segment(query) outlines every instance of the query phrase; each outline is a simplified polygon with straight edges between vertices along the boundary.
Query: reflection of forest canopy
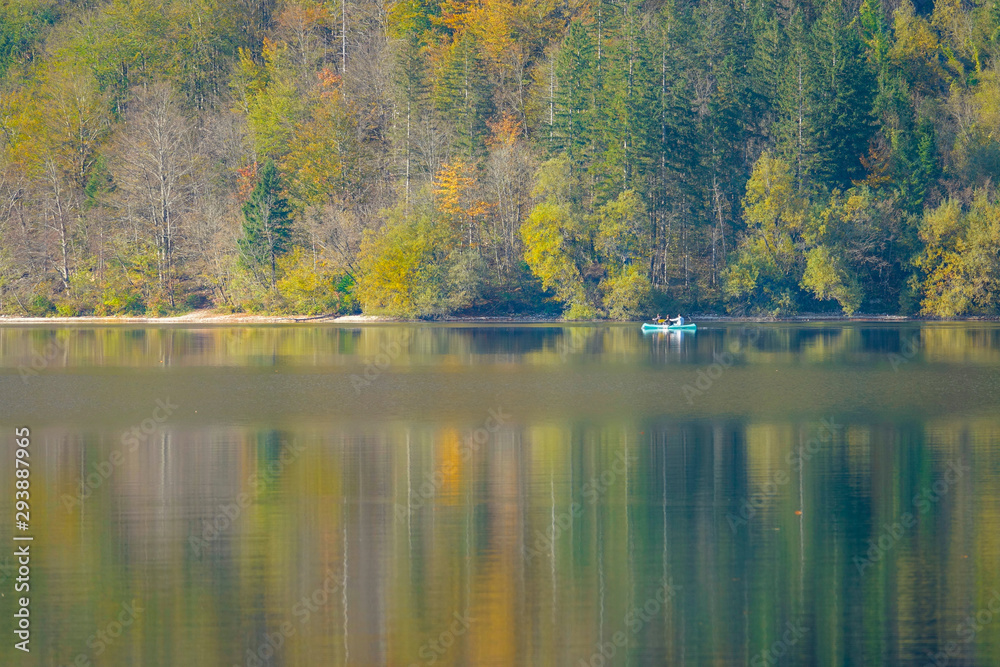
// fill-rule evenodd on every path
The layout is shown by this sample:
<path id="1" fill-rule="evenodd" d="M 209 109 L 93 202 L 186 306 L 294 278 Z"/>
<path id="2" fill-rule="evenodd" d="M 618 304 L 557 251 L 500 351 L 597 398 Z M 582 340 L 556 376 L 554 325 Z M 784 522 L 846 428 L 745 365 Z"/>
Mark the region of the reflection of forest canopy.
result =
<path id="1" fill-rule="evenodd" d="M 859 368 L 890 365 L 895 357 L 915 362 L 976 364 L 992 368 L 1000 367 L 1000 329 L 990 325 L 952 327 L 879 325 L 838 327 L 804 325 L 703 328 L 696 337 L 640 336 L 630 327 L 609 324 L 600 326 L 533 327 L 464 327 L 438 326 L 368 327 L 363 330 L 334 327 L 173 329 L 34 329 L 24 335 L 10 336 L 0 346 L 0 366 L 37 374 L 46 369 L 79 368 L 108 365 L 136 368 L 160 368 L 165 363 L 179 367 L 323 366 L 338 367 L 352 363 L 366 364 L 388 354 L 393 369 L 427 365 L 443 359 L 469 366 L 553 365 L 600 362 L 613 365 L 667 361 L 697 366 L 714 363 L 716 354 L 730 353 L 736 366 L 763 362 L 792 366 L 832 363 Z"/>
<path id="2" fill-rule="evenodd" d="M 217 426 L 210 435 L 170 427 L 162 443 L 141 449 L 87 501 L 86 513 L 41 512 L 37 524 L 52 543 L 66 544 L 72 559 L 53 549 L 41 554 L 48 568 L 79 567 L 100 575 L 100 582 L 70 589 L 48 620 L 68 647 L 82 646 L 105 612 L 93 610 L 93 598 L 116 605 L 124 588 L 164 618 L 150 615 L 143 632 L 126 633 L 114 648 L 134 663 L 161 664 L 164 643 L 171 645 L 174 664 L 201 664 L 208 651 L 242 660 L 246 651 L 242 628 L 225 625 L 235 609 L 263 609 L 268 632 L 292 616 L 296 604 L 333 572 L 349 584 L 285 648 L 288 663 L 330 664 L 350 640 L 353 660 L 379 644 L 370 637 L 390 633 L 389 651 L 366 661 L 408 665 L 428 638 L 427 624 L 448 628 L 456 609 L 477 609 L 466 643 L 483 651 L 550 650 L 556 665 L 568 647 L 590 647 L 603 629 L 618 623 L 668 576 L 680 587 L 678 597 L 632 640 L 634 655 L 654 651 L 662 662 L 745 664 L 746 653 L 768 647 L 784 630 L 787 619 L 807 616 L 816 642 L 804 642 L 788 664 L 821 663 L 825 646 L 840 646 L 849 663 L 878 662 L 895 650 L 899 663 L 925 663 L 930 627 L 951 642 L 956 624 L 988 603 L 1000 584 L 996 566 L 999 484 L 996 447 L 972 445 L 998 442 L 1000 426 L 994 416 L 980 421 L 944 417 L 917 422 L 834 420 L 843 428 L 798 471 L 789 462 L 820 427 L 820 418 L 760 420 L 668 418 L 528 423 L 504 428 L 497 440 L 518 446 L 485 446 L 455 465 L 455 491 L 395 519 L 394 507 L 408 507 L 408 481 L 434 478 L 461 429 L 450 422 L 378 428 L 373 434 L 340 426 L 317 434 L 300 427 L 279 432 L 282 439 L 309 445 L 258 494 L 252 482 L 266 471 L 265 445 L 276 433 L 251 426 Z M 950 461 L 972 468 L 881 560 L 859 573 L 855 563 L 886 528 L 914 507 L 913 498 L 942 479 Z M 83 432 L 75 428 L 45 432 L 68 460 L 103 461 L 117 444 L 119 431 Z M 199 559 L 188 546 L 191 535 L 242 493 L 254 501 Z M 978 664 L 998 664 L 1000 653 L 995 620 L 966 648 Z M 68 473 L 48 478 L 52 502 L 79 489 L 79 478 Z M 733 531 L 727 519 L 753 498 L 758 512 Z M 569 515 L 573 502 L 581 507 L 569 530 L 553 530 L 553 518 Z M 179 518 L 157 524 L 149 517 L 166 505 Z M 781 472 L 790 480 L 771 494 L 763 490 Z M 932 622 L 913 615 L 914 604 L 927 605 Z M 517 664 L 517 657 L 503 656 L 481 663 Z M 449 664 L 461 664 L 465 645 L 458 645 Z M 385 602 L 371 614 L 374 589 Z M 605 474 L 598 494 L 584 492 Z M 194 619 L 195 632 L 172 618 Z M 45 600 L 61 592 L 42 587 Z"/>
<path id="3" fill-rule="evenodd" d="M 363 311 L 418 316 L 455 312 L 562 311 L 569 317 L 631 318 L 678 307 L 778 314 L 825 310 L 925 313 L 946 316 L 1000 312 L 1000 207 L 995 186 L 1000 169 L 1000 6 L 996 2 L 919 4 L 812 0 L 794 7 L 765 0 L 748 3 L 521 2 L 318 0 L 100 0 L 91 3 L 25 0 L 0 9 L 0 313 L 75 314 L 165 313 L 212 305 L 241 310 L 311 313 Z"/>

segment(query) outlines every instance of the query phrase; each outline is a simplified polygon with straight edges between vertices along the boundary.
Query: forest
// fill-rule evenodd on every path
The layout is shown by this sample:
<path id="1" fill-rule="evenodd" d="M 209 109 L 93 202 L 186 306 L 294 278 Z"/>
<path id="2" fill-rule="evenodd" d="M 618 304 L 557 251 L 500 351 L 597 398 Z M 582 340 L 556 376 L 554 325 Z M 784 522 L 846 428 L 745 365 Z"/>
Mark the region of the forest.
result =
<path id="1" fill-rule="evenodd" d="M 997 316 L 1000 307 L 1000 0 L 442 0 L 20 0 L 0 4 L 0 315 L 167 315 L 205 307 L 231 312 L 314 314 L 357 313 L 414 318 L 535 313 L 570 319 L 631 319 L 677 311 L 780 317 L 799 313 Z"/>

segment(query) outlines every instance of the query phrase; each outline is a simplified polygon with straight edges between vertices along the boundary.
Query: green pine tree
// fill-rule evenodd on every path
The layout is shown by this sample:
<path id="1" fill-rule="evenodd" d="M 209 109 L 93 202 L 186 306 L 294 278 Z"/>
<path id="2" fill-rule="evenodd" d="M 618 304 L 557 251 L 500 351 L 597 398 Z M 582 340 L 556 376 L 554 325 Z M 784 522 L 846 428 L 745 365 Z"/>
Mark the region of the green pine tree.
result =
<path id="1" fill-rule="evenodd" d="M 813 99 L 810 94 L 811 74 L 805 17 L 802 11 L 797 9 L 792 15 L 785 29 L 786 43 L 782 81 L 778 94 L 777 107 L 777 120 L 774 132 L 776 136 L 778 153 L 791 167 L 798 192 L 804 192 L 817 159 L 818 151 L 814 121 Z"/>
<path id="2" fill-rule="evenodd" d="M 596 76 L 595 45 L 588 30 L 580 21 L 573 21 L 570 25 L 565 39 L 556 57 L 555 73 L 557 84 L 555 109 L 553 150 L 566 153 L 574 173 L 585 167 L 592 155 L 593 128 L 595 112 Z"/>
<path id="3" fill-rule="evenodd" d="M 773 4 L 761 1 L 756 7 L 751 18 L 751 42 L 749 46 L 751 56 L 747 66 L 753 104 L 758 108 L 758 126 L 755 132 L 770 142 L 776 141 L 775 135 L 779 98 L 782 90 L 786 44 L 786 35 Z"/>
<path id="4" fill-rule="evenodd" d="M 876 90 L 876 81 L 865 55 L 865 49 L 854 22 L 849 22 L 839 0 L 828 0 L 819 19 L 814 24 L 811 31 L 810 83 L 812 120 L 818 152 L 814 175 L 829 186 L 848 188 L 854 180 L 862 180 L 865 176 L 861 158 L 866 155 L 874 130 L 873 102 Z"/>
<path id="5" fill-rule="evenodd" d="M 418 173 L 418 161 L 415 156 L 413 137 L 418 126 L 428 107 L 427 101 L 428 89 L 425 64 L 418 35 L 412 31 L 397 41 L 397 50 L 395 56 L 394 76 L 396 105 L 399 116 L 394 126 L 393 136 L 399 157 L 399 169 L 403 182 L 404 203 L 408 212 Z"/>
<path id="6" fill-rule="evenodd" d="M 273 161 L 269 159 L 261 172 L 259 181 L 242 209 L 244 220 L 242 227 L 243 235 L 238 241 L 241 259 L 245 268 L 252 272 L 259 282 L 274 288 L 277 282 L 276 270 L 277 259 L 289 250 L 291 234 L 291 209 L 283 194 L 279 173 Z"/>
<path id="7" fill-rule="evenodd" d="M 654 75 L 654 124 L 650 147 L 649 211 L 653 224 L 652 241 L 654 249 L 651 265 L 651 281 L 657 288 L 665 290 L 688 275 L 686 244 L 689 222 L 695 218 L 695 206 L 703 178 L 700 172 L 703 146 L 701 142 L 692 84 L 689 80 L 691 63 L 680 58 L 685 52 L 684 45 L 692 43 L 697 32 L 690 9 L 669 2 L 660 10 L 648 43 L 649 53 L 647 60 Z"/>
<path id="8" fill-rule="evenodd" d="M 638 3 L 632 0 L 624 6 L 620 20 L 607 23 L 603 37 L 605 44 L 601 99 L 595 124 L 598 129 L 600 154 L 592 166 L 601 202 L 613 199 L 626 189 L 639 190 L 645 188 L 645 176 L 650 160 L 650 147 L 655 138 L 655 96 L 656 92 L 655 75 L 648 63 L 649 49 Z"/>
<path id="9" fill-rule="evenodd" d="M 482 60 L 470 34 L 463 34 L 447 51 L 437 77 L 432 95 L 432 102 L 439 113 L 455 130 L 457 147 L 466 155 L 471 156 L 480 153 L 487 130 L 486 120 L 491 110 L 491 96 Z"/>

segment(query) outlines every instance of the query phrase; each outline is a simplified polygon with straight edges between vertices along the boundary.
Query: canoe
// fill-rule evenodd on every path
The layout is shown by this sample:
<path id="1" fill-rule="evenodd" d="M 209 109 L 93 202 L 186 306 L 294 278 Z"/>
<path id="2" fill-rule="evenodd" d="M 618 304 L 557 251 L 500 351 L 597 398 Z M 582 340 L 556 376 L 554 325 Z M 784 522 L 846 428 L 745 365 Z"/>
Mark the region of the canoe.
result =
<path id="1" fill-rule="evenodd" d="M 696 331 L 697 325 L 693 323 L 681 325 L 669 324 L 662 324 L 644 323 L 642 327 L 643 332 L 650 331 Z"/>

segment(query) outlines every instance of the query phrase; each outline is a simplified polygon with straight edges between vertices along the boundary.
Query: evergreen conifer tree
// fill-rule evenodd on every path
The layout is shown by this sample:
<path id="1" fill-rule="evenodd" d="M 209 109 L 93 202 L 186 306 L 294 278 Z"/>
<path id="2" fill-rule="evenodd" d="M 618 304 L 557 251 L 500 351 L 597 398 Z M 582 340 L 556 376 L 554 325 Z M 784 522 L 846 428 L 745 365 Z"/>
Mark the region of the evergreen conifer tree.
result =
<path id="1" fill-rule="evenodd" d="M 268 160 L 261 172 L 259 181 L 242 209 L 244 220 L 242 227 L 243 234 L 238 242 L 242 263 L 261 282 L 274 289 L 277 281 L 276 271 L 277 259 L 288 251 L 291 237 L 291 209 L 283 194 L 279 173 L 273 161 Z"/>

